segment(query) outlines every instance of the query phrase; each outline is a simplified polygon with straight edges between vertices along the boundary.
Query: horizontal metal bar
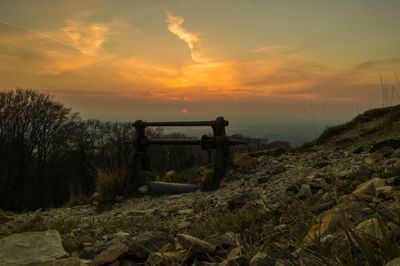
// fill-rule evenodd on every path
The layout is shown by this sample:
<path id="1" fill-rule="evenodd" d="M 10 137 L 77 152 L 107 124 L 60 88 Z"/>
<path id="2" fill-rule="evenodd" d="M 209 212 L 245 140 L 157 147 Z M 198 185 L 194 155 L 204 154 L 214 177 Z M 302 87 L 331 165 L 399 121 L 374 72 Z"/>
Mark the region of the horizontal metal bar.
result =
<path id="1" fill-rule="evenodd" d="M 152 144 L 161 145 L 202 145 L 202 140 L 192 139 L 146 139 L 145 141 L 144 139 L 144 144 L 149 145 L 154 145 Z M 246 145 L 247 143 L 243 141 L 239 140 L 227 140 L 228 145 Z M 213 139 L 210 139 L 208 143 L 213 141 Z"/>
<path id="2" fill-rule="evenodd" d="M 147 145 L 151 145 L 153 144 L 164 145 L 201 145 L 201 140 L 191 139 L 148 139 L 143 142 Z"/>
<path id="3" fill-rule="evenodd" d="M 244 141 L 238 140 L 228 140 L 228 144 L 231 145 L 246 145 L 248 144 Z"/>
<path id="4" fill-rule="evenodd" d="M 211 126 L 215 125 L 216 121 L 214 120 L 212 121 L 178 121 L 158 122 L 151 122 L 141 121 L 137 121 L 133 123 L 133 126 L 139 126 L 139 125 L 151 127 L 162 127 L 167 126 L 165 127 L 172 126 L 170 127 L 181 126 Z M 229 125 L 229 121 L 225 121 L 225 126 Z"/>

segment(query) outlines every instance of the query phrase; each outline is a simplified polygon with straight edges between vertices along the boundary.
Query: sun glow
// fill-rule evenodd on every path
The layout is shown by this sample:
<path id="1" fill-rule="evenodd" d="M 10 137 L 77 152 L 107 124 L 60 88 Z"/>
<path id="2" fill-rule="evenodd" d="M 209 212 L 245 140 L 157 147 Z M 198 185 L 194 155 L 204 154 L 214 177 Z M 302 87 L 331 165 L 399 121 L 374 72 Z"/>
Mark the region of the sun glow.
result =
<path id="1" fill-rule="evenodd" d="M 181 110 L 181 113 L 185 115 L 186 114 L 188 113 L 188 109 L 185 107 L 184 106 Z"/>

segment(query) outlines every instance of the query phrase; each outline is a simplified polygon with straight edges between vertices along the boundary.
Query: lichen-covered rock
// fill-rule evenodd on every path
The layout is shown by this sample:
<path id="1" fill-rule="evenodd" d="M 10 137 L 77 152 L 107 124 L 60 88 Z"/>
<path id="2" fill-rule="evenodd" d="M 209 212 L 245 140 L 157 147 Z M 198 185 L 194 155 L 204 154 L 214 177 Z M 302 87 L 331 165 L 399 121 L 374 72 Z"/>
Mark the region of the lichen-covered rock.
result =
<path id="1" fill-rule="evenodd" d="M 365 234 L 370 235 L 382 240 L 383 238 L 383 234 L 381 229 L 382 223 L 380 226 L 378 219 L 376 218 L 372 218 L 361 222 L 356 227 L 357 230 Z"/>
<path id="2" fill-rule="evenodd" d="M 355 190 L 351 193 L 357 198 L 363 199 L 366 200 L 372 200 L 376 195 L 376 189 L 380 187 L 385 186 L 385 180 L 381 178 L 373 178 L 357 186 Z"/>
<path id="3" fill-rule="evenodd" d="M 69 257 L 67 253 L 63 248 L 60 233 L 54 230 L 48 230 L 50 231 L 36 232 L 28 232 L 11 235 L 0 239 L 0 265 L 49 265 L 49 263 L 57 262 L 61 259 Z"/>

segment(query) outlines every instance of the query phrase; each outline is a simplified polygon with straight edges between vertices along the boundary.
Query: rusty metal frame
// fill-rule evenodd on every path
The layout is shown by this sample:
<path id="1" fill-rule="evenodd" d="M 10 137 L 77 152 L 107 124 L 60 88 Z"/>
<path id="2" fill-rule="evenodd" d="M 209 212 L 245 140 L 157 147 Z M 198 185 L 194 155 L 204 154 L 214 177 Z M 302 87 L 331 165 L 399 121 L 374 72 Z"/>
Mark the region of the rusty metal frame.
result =
<path id="1" fill-rule="evenodd" d="M 228 148 L 232 145 L 237 145 L 246 144 L 245 142 L 238 140 L 230 140 L 226 135 L 225 127 L 229 125 L 229 122 L 222 117 L 218 117 L 214 120 L 210 121 L 186 121 L 164 122 L 149 122 L 138 120 L 133 123 L 136 133 L 133 141 L 134 146 L 133 157 L 130 167 L 130 172 L 125 181 L 125 194 L 126 196 L 132 187 L 136 188 L 142 185 L 137 177 L 140 171 L 150 171 L 150 162 L 146 147 L 150 145 L 199 145 L 204 150 L 216 149 L 216 155 L 213 178 L 202 184 L 201 191 L 210 191 L 218 189 L 221 181 L 225 173 L 228 159 Z M 213 137 L 205 135 L 200 138 L 202 139 L 150 139 L 146 136 L 145 131 L 146 127 L 167 127 L 204 126 L 211 126 L 213 133 Z"/>

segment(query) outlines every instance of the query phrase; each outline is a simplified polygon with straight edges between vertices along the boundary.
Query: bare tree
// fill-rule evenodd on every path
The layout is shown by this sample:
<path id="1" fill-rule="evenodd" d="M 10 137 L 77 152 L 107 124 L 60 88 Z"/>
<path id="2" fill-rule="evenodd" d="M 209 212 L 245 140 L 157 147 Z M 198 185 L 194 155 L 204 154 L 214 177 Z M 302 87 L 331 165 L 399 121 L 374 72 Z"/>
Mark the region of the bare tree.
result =
<path id="1" fill-rule="evenodd" d="M 73 141 L 73 136 L 77 129 L 80 121 L 76 114 L 71 113 L 70 109 L 66 108 L 61 104 L 54 101 L 48 95 L 31 90 L 18 89 L 10 91 L 0 92 L 0 146 L 1 150 L 0 159 L 1 204 L 3 208 L 22 209 L 34 205 L 42 206 L 54 196 L 52 191 L 57 191 L 64 183 L 65 176 L 63 164 L 66 162 L 71 150 L 77 149 L 77 143 Z"/>

